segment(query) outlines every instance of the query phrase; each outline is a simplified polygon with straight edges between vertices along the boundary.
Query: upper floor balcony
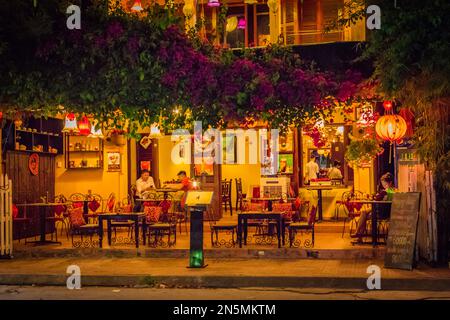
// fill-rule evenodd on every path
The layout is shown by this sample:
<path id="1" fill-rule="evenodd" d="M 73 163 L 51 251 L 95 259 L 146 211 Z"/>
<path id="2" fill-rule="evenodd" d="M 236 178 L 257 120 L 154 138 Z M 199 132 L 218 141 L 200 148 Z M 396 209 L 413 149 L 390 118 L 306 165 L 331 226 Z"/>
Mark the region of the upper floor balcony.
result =
<path id="1" fill-rule="evenodd" d="M 228 48 L 263 47 L 273 43 L 288 45 L 300 45 L 352 41 L 365 41 L 365 21 L 361 21 L 350 27 L 326 32 L 326 27 L 344 13 L 344 0 L 172 0 L 168 4 L 174 6 L 176 14 L 185 19 L 186 27 L 192 27 L 201 20 L 202 24 L 200 32 L 211 42 Z M 155 3 L 162 5 L 168 5 L 164 0 L 122 0 L 123 5 L 129 10 L 140 7 L 145 8 Z"/>

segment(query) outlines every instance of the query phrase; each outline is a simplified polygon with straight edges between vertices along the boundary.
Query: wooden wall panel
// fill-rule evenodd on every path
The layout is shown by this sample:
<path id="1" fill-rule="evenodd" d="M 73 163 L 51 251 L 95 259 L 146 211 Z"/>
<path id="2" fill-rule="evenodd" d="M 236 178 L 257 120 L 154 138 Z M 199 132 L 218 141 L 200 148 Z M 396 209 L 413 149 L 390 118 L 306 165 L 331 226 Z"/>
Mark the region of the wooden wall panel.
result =
<path id="1" fill-rule="evenodd" d="M 32 154 L 27 152 L 8 151 L 6 155 L 6 172 L 11 179 L 13 184 L 13 203 L 18 204 L 42 202 L 41 197 L 47 196 L 48 191 L 49 200 L 53 202 L 55 195 L 55 156 L 51 155 L 47 155 L 39 154 L 39 174 L 36 176 L 32 175 L 28 167 L 29 156 Z M 22 238 L 25 234 L 30 237 L 39 234 L 39 217 L 38 208 L 20 208 L 20 216 L 23 217 L 25 213 L 27 217 L 33 220 L 26 230 L 22 230 Z M 14 224 L 14 238 L 17 239 L 19 235 L 19 228 L 23 228 L 23 224 Z M 52 231 L 52 226 L 49 226 L 48 231 Z M 48 215 L 52 215 L 52 212 L 48 212 Z"/>

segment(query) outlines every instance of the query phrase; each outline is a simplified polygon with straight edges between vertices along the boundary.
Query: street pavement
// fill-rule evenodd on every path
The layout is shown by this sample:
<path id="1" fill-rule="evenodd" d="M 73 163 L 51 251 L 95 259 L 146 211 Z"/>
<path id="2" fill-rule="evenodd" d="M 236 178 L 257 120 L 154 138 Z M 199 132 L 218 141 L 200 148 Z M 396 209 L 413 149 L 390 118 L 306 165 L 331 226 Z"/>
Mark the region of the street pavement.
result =
<path id="1" fill-rule="evenodd" d="M 396 291 L 374 290 L 338 290 L 330 288 L 310 288 L 306 289 L 290 288 L 246 288 L 224 289 L 174 289 L 103 287 L 84 287 L 79 290 L 70 290 L 64 287 L 15 286 L 0 286 L 0 300 L 379 300 L 450 300 L 450 291 Z"/>

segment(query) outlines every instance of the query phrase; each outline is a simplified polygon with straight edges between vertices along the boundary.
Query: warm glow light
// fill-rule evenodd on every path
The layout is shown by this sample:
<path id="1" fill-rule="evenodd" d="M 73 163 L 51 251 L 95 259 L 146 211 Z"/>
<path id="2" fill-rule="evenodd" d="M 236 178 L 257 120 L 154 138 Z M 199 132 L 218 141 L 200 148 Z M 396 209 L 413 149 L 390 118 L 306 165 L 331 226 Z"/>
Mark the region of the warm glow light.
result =
<path id="1" fill-rule="evenodd" d="M 220 5 L 220 4 L 219 0 L 209 0 L 207 6 L 210 7 L 219 7 Z"/>
<path id="2" fill-rule="evenodd" d="M 251 5 L 256 4 L 259 2 L 256 0 L 245 0 L 244 3 Z"/>
<path id="3" fill-rule="evenodd" d="M 62 131 L 64 133 L 78 133 L 79 131 L 76 118 L 74 114 L 72 113 L 68 113 L 66 116 L 65 121 L 65 125 Z"/>
<path id="4" fill-rule="evenodd" d="M 237 28 L 240 29 L 245 29 L 246 27 L 246 20 L 244 18 L 240 18 L 238 24 Z"/>
<path id="5" fill-rule="evenodd" d="M 131 8 L 131 10 L 136 11 L 142 11 L 143 9 L 141 2 L 142 1 L 137 0 L 137 2 L 136 0 Z"/>
<path id="6" fill-rule="evenodd" d="M 268 0 L 267 4 L 269 8 L 272 13 L 276 13 L 278 10 L 278 5 L 277 0 Z"/>
<path id="7" fill-rule="evenodd" d="M 391 110 L 393 105 L 392 101 L 384 101 L 383 104 L 384 109 L 387 111 Z"/>
<path id="8" fill-rule="evenodd" d="M 97 123 L 93 124 L 92 124 L 91 128 L 91 132 L 89 136 L 87 137 L 94 138 L 104 138 L 101 127 L 100 126 L 98 130 L 95 129 L 97 125 Z"/>
<path id="9" fill-rule="evenodd" d="M 404 136 L 406 132 L 407 128 L 406 122 L 402 116 L 396 115 L 386 115 L 379 118 L 376 124 L 375 128 L 378 136 L 384 140 L 390 141 L 392 143 L 401 140 Z"/>
<path id="10" fill-rule="evenodd" d="M 150 128 L 150 137 L 152 138 L 156 138 L 161 136 L 161 132 L 158 125 L 157 124 L 153 124 Z"/>
<path id="11" fill-rule="evenodd" d="M 91 134 L 90 124 L 88 118 L 85 116 L 83 116 L 79 122 L 78 126 L 79 132 L 80 135 L 84 135 L 87 136 Z"/>

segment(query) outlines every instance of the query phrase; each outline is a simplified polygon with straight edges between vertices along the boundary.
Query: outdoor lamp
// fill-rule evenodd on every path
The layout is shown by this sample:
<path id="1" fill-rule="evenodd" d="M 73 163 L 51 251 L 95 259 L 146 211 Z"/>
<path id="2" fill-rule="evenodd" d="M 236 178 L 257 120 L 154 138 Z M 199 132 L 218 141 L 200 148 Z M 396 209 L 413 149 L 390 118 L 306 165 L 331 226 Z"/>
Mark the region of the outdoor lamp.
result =
<path id="1" fill-rule="evenodd" d="M 91 126 L 91 132 L 89 136 L 87 137 L 94 138 L 104 138 L 101 127 L 100 126 L 98 130 L 95 129 L 98 124 L 98 122 L 97 122 Z"/>
<path id="2" fill-rule="evenodd" d="M 64 133 L 78 133 L 79 131 L 76 118 L 74 114 L 75 113 L 68 113 L 65 118 L 65 125 L 62 131 Z"/>
<path id="3" fill-rule="evenodd" d="M 268 6 L 271 12 L 275 14 L 276 12 L 277 14 L 278 9 L 278 5 L 277 0 L 268 0 L 267 3 Z"/>
<path id="4" fill-rule="evenodd" d="M 232 16 L 227 18 L 226 29 L 227 32 L 231 32 L 235 30 L 236 29 L 238 25 L 238 21 L 236 16 Z"/>
<path id="5" fill-rule="evenodd" d="M 220 5 L 220 4 L 219 0 L 208 0 L 208 2 L 207 6 L 210 7 L 219 7 Z"/>
<path id="6" fill-rule="evenodd" d="M 90 135 L 91 131 L 91 130 L 88 118 L 84 115 L 79 122 L 78 127 L 80 136 L 81 135 L 87 136 Z"/>
<path id="7" fill-rule="evenodd" d="M 136 11 L 142 11 L 143 9 L 141 2 L 142 1 L 136 0 L 131 8 L 131 10 Z"/>
<path id="8" fill-rule="evenodd" d="M 379 118 L 376 124 L 375 128 L 378 136 L 384 140 L 390 141 L 390 143 L 396 142 L 402 139 L 406 133 L 407 127 L 406 122 L 403 117 L 398 115 L 390 114 L 389 115 L 385 115 Z"/>
<path id="9" fill-rule="evenodd" d="M 161 132 L 159 128 L 158 124 L 153 124 L 152 126 L 151 124 L 150 131 L 150 137 L 153 138 L 157 138 L 161 136 Z"/>

